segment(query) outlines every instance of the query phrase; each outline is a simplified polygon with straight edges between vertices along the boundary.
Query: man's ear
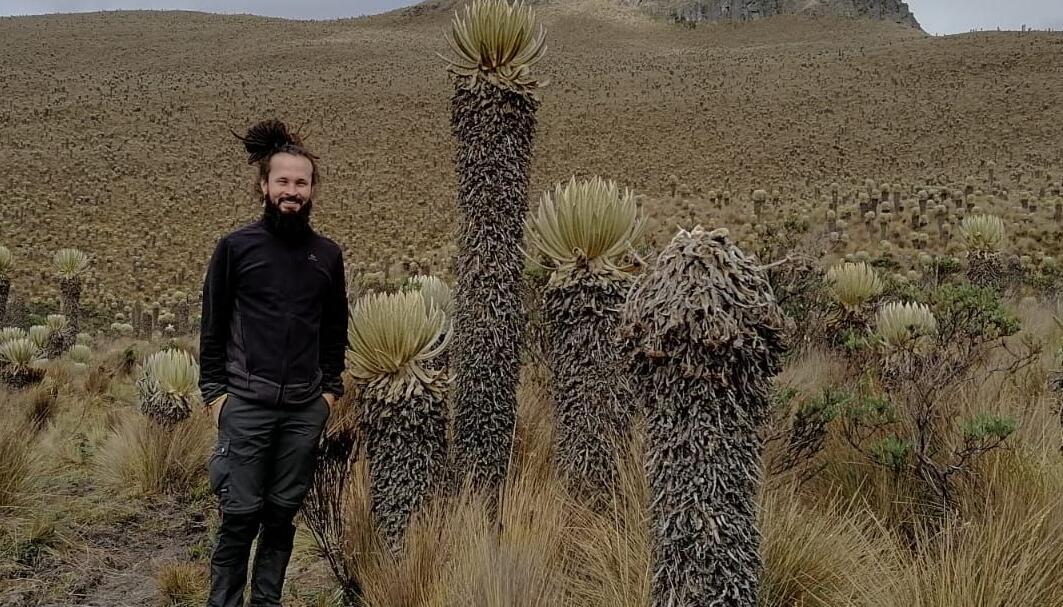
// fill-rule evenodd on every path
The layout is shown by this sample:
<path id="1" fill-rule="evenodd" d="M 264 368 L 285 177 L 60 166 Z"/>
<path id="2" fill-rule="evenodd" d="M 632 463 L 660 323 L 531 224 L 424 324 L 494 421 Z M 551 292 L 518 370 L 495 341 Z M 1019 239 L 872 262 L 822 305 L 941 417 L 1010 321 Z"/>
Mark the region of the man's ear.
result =
<path id="1" fill-rule="evenodd" d="M 261 179 L 259 185 L 263 196 L 267 195 L 268 191 L 268 184 L 267 180 L 263 179 Z"/>

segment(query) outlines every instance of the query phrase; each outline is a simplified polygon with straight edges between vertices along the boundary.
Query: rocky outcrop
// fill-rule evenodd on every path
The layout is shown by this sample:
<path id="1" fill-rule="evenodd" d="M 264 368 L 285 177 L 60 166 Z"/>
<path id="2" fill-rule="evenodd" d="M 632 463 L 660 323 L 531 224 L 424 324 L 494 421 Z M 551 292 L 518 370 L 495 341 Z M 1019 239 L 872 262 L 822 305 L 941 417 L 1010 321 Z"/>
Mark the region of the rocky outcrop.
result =
<path id="1" fill-rule="evenodd" d="M 446 13 L 451 14 L 460 9 L 471 2 L 471 0 L 423 0 L 420 2 L 410 6 L 397 9 L 393 12 L 400 15 L 410 17 L 427 14 L 431 14 Z M 524 5 L 540 5 L 545 3 L 544 0 L 523 0 Z"/>
<path id="2" fill-rule="evenodd" d="M 906 3 L 901 0 L 642 0 L 639 4 L 653 13 L 670 16 L 676 20 L 688 22 L 713 21 L 749 21 L 777 15 L 827 15 L 871 18 L 903 24 L 919 29 L 920 25 Z"/>

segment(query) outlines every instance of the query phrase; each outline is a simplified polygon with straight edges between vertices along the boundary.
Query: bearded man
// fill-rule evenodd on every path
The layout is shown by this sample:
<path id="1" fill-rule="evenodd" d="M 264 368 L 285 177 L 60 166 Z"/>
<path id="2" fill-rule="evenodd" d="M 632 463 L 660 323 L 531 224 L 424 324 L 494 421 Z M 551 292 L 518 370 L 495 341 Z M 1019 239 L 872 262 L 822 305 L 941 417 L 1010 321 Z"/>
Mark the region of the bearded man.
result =
<path id="1" fill-rule="evenodd" d="M 250 604 L 254 607 L 279 607 L 295 531 L 293 520 L 312 483 L 318 444 L 334 400 L 343 393 L 342 375 L 347 331 L 347 304 L 342 251 L 336 243 L 312 230 L 309 219 L 319 181 L 316 158 L 281 121 L 269 120 L 253 125 L 242 140 L 252 165 L 256 165 L 263 204 L 263 217 L 222 237 L 215 248 L 204 280 L 200 348 L 200 390 L 218 428 L 218 439 L 209 464 L 211 488 L 219 499 L 221 522 L 211 561 L 211 584 L 207 607 L 242 606 L 252 541 L 259 538 L 251 575 Z"/>

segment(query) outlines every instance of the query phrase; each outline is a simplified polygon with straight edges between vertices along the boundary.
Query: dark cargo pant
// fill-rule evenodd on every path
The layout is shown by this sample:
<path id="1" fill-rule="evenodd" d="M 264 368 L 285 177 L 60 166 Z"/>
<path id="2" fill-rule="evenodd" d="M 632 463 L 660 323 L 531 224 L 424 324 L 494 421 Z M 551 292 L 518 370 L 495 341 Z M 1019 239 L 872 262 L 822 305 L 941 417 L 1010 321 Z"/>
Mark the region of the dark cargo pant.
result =
<path id="1" fill-rule="evenodd" d="M 288 508 L 299 508 L 310 487 L 316 462 L 317 446 L 329 414 L 329 407 L 322 396 L 303 408 L 283 408 L 250 402 L 229 394 L 222 408 L 218 423 L 218 440 L 209 464 L 211 488 L 219 498 L 221 510 L 228 514 L 242 514 L 261 510 L 265 502 Z"/>
<path id="2" fill-rule="evenodd" d="M 247 401 L 229 394 L 222 407 L 218 423 L 218 440 L 209 463 L 210 486 L 218 497 L 221 511 L 221 525 L 211 563 L 211 589 L 207 607 L 242 607 L 251 545 L 257 535 L 259 542 L 252 573 L 251 602 L 252 607 L 279 607 L 285 572 L 291 552 L 295 531 L 292 521 L 312 483 L 319 440 L 329 415 L 329 407 L 322 396 L 303 408 L 280 408 Z"/>

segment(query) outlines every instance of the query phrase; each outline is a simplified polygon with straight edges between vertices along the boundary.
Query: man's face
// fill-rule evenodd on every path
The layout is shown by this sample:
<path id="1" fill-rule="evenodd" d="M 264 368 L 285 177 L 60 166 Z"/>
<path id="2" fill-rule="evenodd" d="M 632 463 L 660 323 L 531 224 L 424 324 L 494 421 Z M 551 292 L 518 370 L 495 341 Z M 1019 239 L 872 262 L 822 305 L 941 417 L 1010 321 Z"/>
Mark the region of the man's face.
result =
<path id="1" fill-rule="evenodd" d="M 312 180 L 313 168 L 310 160 L 303 156 L 284 153 L 277 153 L 270 159 L 270 168 L 268 181 L 264 180 L 259 183 L 264 195 L 271 201 L 282 214 L 296 214 L 312 197 Z"/>

